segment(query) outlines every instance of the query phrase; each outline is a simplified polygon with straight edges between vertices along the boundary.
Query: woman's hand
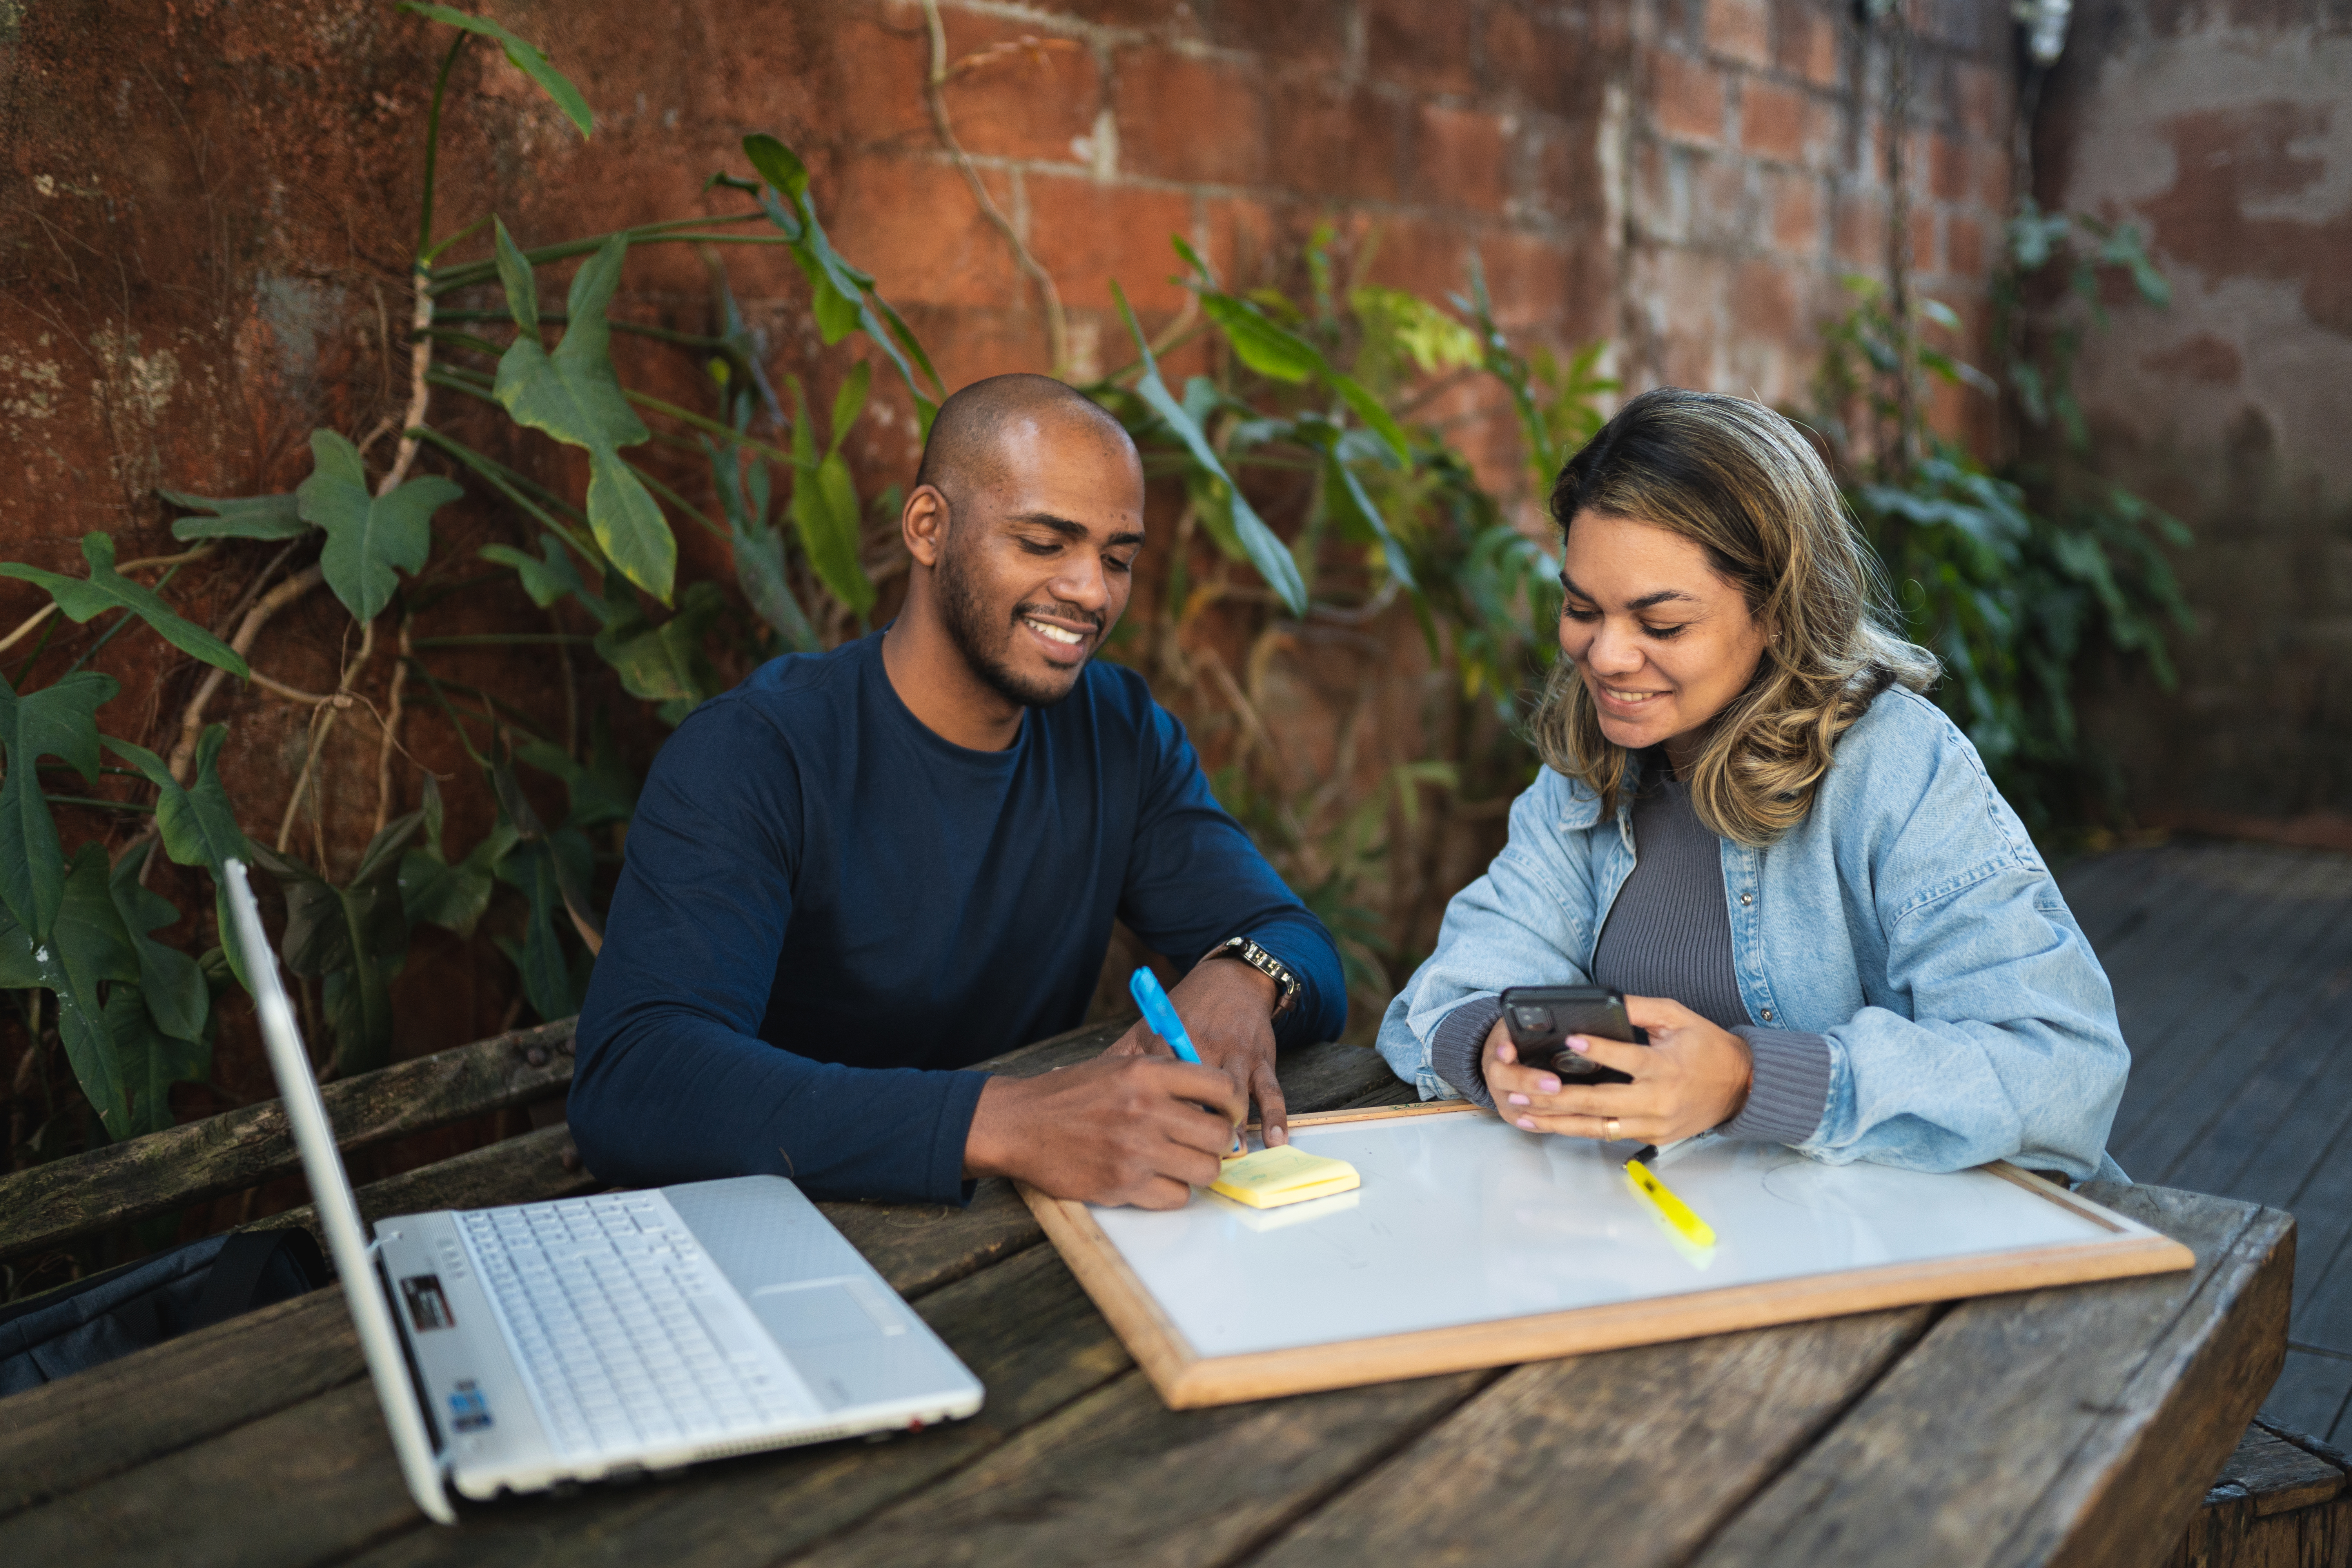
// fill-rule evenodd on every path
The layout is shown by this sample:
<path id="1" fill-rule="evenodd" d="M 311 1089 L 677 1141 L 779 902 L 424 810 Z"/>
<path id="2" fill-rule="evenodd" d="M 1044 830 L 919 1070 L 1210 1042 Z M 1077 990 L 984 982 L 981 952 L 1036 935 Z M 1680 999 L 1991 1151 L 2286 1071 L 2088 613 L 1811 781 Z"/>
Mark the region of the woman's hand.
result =
<path id="1" fill-rule="evenodd" d="M 1505 1025 L 1498 1020 L 1485 1042 L 1482 1068 L 1499 1113 L 1521 1129 L 1600 1140 L 1612 1136 L 1606 1124 L 1615 1118 L 1617 1138 L 1662 1145 L 1710 1130 L 1735 1117 L 1745 1103 L 1752 1076 L 1752 1058 L 1745 1041 L 1668 999 L 1626 996 L 1628 1020 L 1648 1032 L 1649 1046 L 1571 1036 L 1567 1045 L 1598 1063 L 1628 1074 L 1635 1081 L 1586 1086 L 1569 1084 L 1543 1067 L 1521 1064 Z"/>

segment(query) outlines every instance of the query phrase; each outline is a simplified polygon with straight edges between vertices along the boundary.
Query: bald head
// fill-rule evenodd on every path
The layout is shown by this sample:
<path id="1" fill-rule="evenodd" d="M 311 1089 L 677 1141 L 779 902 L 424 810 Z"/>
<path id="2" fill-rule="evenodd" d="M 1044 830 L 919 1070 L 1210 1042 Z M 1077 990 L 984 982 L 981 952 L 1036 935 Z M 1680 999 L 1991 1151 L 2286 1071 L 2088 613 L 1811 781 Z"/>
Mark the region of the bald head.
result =
<path id="1" fill-rule="evenodd" d="M 986 378 L 961 388 L 940 406 L 925 446 L 915 484 L 937 487 L 960 510 L 969 499 L 1000 486 L 1009 475 L 1013 445 L 1042 437 L 1095 441 L 1135 461 L 1133 442 L 1117 418 L 1095 401 L 1054 377 L 1031 374 L 1011 374 Z"/>

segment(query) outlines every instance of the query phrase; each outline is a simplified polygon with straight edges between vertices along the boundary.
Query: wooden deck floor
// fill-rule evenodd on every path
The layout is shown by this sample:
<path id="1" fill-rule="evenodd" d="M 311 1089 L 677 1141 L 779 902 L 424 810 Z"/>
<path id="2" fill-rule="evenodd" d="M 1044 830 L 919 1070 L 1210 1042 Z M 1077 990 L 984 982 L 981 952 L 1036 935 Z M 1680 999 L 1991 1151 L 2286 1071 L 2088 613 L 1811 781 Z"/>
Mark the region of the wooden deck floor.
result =
<path id="1" fill-rule="evenodd" d="M 2134 1062 L 2109 1148 L 2133 1179 L 2263 1202 L 2292 1212 L 2299 1222 L 2289 1356 L 2263 1411 L 2284 1424 L 2340 1446 L 2352 1442 L 2352 855 L 2239 844 L 2190 843 L 2115 852 L 2074 865 L 2059 879 L 2072 908 L 2107 968 Z"/>

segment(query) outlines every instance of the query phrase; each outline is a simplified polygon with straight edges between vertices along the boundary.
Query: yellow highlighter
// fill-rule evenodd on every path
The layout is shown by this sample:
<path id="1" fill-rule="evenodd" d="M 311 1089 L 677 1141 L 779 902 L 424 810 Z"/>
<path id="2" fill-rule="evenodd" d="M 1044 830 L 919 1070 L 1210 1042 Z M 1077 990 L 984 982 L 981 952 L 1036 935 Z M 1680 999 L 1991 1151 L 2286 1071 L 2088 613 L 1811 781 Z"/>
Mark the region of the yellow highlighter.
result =
<path id="1" fill-rule="evenodd" d="M 1650 1202 L 1675 1232 L 1698 1247 L 1713 1247 L 1717 1239 L 1713 1229 L 1662 1183 L 1638 1155 L 1625 1163 L 1624 1171 L 1637 1191 Z"/>

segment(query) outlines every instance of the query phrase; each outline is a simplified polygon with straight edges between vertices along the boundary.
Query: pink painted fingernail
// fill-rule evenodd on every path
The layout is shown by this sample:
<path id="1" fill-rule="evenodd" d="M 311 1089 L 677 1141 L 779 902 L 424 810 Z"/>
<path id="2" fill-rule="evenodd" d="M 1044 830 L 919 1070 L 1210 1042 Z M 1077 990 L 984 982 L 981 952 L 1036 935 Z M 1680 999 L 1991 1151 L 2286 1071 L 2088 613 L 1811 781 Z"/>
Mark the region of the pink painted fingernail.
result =
<path id="1" fill-rule="evenodd" d="M 1538 1079 L 1537 1087 L 1538 1091 L 1548 1095 L 1557 1093 L 1561 1086 L 1557 1079 L 1548 1075 Z"/>
<path id="2" fill-rule="evenodd" d="M 1570 1048 L 1580 1054 L 1590 1055 L 1591 1042 L 1584 1037 L 1570 1037 L 1565 1042 Z"/>
<path id="3" fill-rule="evenodd" d="M 1516 1125 L 1523 1130 L 1535 1131 L 1535 1123 L 1531 1118 L 1521 1118 L 1517 1121 Z"/>
<path id="4" fill-rule="evenodd" d="M 1518 1106 L 1527 1106 L 1531 1104 L 1530 1099 L 1522 1094 L 1513 1093 L 1508 1096 L 1508 1103 Z"/>

